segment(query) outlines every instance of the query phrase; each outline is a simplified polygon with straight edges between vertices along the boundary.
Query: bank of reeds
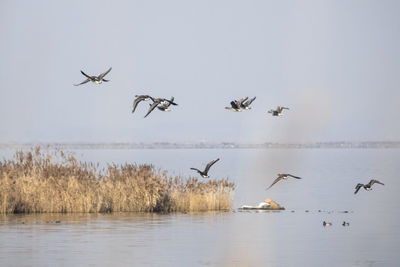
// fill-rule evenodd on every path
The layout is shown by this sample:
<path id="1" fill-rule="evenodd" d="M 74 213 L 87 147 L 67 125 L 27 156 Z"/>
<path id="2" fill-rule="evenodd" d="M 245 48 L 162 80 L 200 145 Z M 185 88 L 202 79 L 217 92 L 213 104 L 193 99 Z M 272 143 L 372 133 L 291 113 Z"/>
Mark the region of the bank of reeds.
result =
<path id="1" fill-rule="evenodd" d="M 235 185 L 226 179 L 218 180 L 199 180 L 195 178 L 184 179 L 177 177 L 168 177 L 167 173 L 155 170 L 152 165 L 112 164 L 100 169 L 99 164 L 80 162 L 70 153 L 65 153 L 61 151 L 43 152 L 38 147 L 28 152 L 17 151 L 13 159 L 0 162 L 0 213 L 41 213 L 104 212 L 130 212 L 134 211 L 145 212 L 203 211 L 218 210 L 229 210 L 232 204 Z"/>

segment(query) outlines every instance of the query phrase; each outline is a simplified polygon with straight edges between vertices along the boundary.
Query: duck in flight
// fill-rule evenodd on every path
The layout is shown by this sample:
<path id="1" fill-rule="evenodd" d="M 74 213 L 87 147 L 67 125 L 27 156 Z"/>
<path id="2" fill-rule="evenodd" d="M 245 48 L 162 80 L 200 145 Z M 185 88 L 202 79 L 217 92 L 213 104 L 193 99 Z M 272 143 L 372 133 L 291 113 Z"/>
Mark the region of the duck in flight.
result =
<path id="1" fill-rule="evenodd" d="M 237 112 L 239 112 L 243 111 L 241 109 L 242 103 L 248 99 L 248 97 L 244 98 L 243 98 L 239 100 L 235 100 L 230 102 L 231 106 L 232 107 L 225 107 L 225 109 L 227 109 Z"/>
<path id="2" fill-rule="evenodd" d="M 354 194 L 358 194 L 357 193 L 360 189 L 362 186 L 365 190 L 369 191 L 373 189 L 371 188 L 374 183 L 380 184 L 383 185 L 385 184 L 377 180 L 371 179 L 369 183 L 364 185 L 365 184 L 358 183 L 355 188 L 356 189 L 354 193 Z"/>
<path id="3" fill-rule="evenodd" d="M 278 106 L 276 109 L 277 110 L 270 109 L 272 110 L 267 111 L 267 112 L 272 114 L 272 116 L 282 116 L 282 112 L 284 108 L 285 109 L 289 110 L 289 108 L 285 107 Z"/>
<path id="4" fill-rule="evenodd" d="M 156 98 L 150 97 L 150 98 L 153 102 L 150 106 L 150 107 L 147 113 L 144 117 L 146 118 L 158 105 L 164 106 L 164 107 L 167 106 L 166 109 L 172 104 L 173 105 L 179 105 L 173 101 L 174 99 L 172 96 L 171 100 L 170 100 L 163 98 Z M 163 107 L 161 107 L 161 111 L 163 108 Z M 164 110 L 162 111 L 167 111 L 165 110 Z"/>
<path id="5" fill-rule="evenodd" d="M 278 174 L 278 176 L 273 182 L 266 190 L 267 190 L 272 187 L 272 186 L 278 182 L 283 179 L 288 179 L 286 178 L 291 177 L 297 179 L 303 179 L 300 177 L 289 174 Z"/>
<path id="6" fill-rule="evenodd" d="M 252 102 L 257 98 L 255 97 L 253 98 L 252 98 L 246 101 L 241 103 L 240 106 L 240 108 L 247 110 L 251 109 L 250 104 L 251 106 Z"/>
<path id="7" fill-rule="evenodd" d="M 147 95 L 135 95 L 136 98 L 133 103 L 132 113 L 134 113 L 135 110 L 138 104 L 142 101 L 147 101 L 151 99 L 151 96 Z"/>
<path id="8" fill-rule="evenodd" d="M 112 67 L 110 67 L 106 72 L 99 74 L 101 75 L 95 76 L 90 76 L 85 73 L 81 70 L 81 72 L 87 79 L 82 82 L 79 84 L 74 84 L 74 86 L 78 86 L 86 83 L 90 81 L 97 84 L 101 84 L 103 82 L 108 82 L 110 81 L 103 78 L 112 70 Z"/>
<path id="9" fill-rule="evenodd" d="M 221 160 L 218 158 L 208 163 L 205 168 L 204 171 L 199 171 L 201 170 L 195 168 L 191 168 L 189 169 L 194 170 L 196 171 L 204 178 L 209 178 L 208 172 L 212 165 L 214 165 L 217 161 Z"/>

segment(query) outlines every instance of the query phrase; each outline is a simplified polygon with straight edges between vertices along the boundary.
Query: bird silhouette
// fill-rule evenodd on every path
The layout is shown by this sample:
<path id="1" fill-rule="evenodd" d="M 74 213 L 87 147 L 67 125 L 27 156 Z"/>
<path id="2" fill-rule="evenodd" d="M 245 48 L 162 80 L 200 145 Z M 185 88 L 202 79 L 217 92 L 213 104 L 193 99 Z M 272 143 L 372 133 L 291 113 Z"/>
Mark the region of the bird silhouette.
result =
<path id="1" fill-rule="evenodd" d="M 191 168 L 189 169 L 194 170 L 196 171 L 204 178 L 209 178 L 208 173 L 208 172 L 212 165 L 214 165 L 217 161 L 221 160 L 218 158 L 208 163 L 205 168 L 204 171 L 202 171 L 196 168 Z"/>
<path id="2" fill-rule="evenodd" d="M 106 72 L 99 74 L 101 75 L 95 76 L 90 76 L 85 73 L 81 70 L 81 72 L 87 79 L 82 82 L 79 84 L 74 84 L 74 86 L 78 86 L 86 83 L 90 81 L 97 84 L 101 84 L 103 82 L 108 82 L 110 81 L 103 78 L 112 70 L 111 66 Z"/>
<path id="3" fill-rule="evenodd" d="M 291 177 L 297 179 L 303 179 L 300 177 L 289 174 L 278 174 L 278 176 L 273 182 L 266 190 L 267 190 L 272 187 L 272 186 L 278 182 L 283 179 L 288 179 L 286 178 Z"/>
<path id="4" fill-rule="evenodd" d="M 360 189 L 362 186 L 365 190 L 369 191 L 373 189 L 371 188 L 373 184 L 377 183 L 383 185 L 385 184 L 377 180 L 373 179 L 371 179 L 369 183 L 364 185 L 365 184 L 358 183 L 355 188 L 356 189 L 354 193 L 354 194 L 358 194 L 357 193 Z"/>

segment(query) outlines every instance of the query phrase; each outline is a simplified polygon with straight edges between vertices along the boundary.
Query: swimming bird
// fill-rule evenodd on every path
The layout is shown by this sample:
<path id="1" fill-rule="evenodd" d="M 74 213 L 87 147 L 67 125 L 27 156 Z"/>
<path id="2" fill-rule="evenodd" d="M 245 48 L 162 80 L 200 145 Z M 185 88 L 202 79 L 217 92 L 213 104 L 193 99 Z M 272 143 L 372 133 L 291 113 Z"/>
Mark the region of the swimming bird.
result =
<path id="1" fill-rule="evenodd" d="M 266 190 L 267 190 L 272 187 L 272 186 L 278 182 L 283 179 L 288 179 L 286 178 L 290 177 L 298 179 L 303 179 L 300 177 L 289 174 L 278 174 L 278 176 L 273 182 Z"/>
<path id="2" fill-rule="evenodd" d="M 255 97 L 253 98 L 241 103 L 240 107 L 243 109 L 247 110 L 251 109 L 250 104 L 251 106 L 251 103 L 257 98 Z"/>
<path id="3" fill-rule="evenodd" d="M 241 108 L 242 103 L 248 99 L 248 97 L 244 98 L 238 100 L 235 100 L 230 102 L 231 106 L 232 107 L 225 107 L 225 109 L 227 109 L 232 110 L 236 112 L 240 112 L 242 111 Z"/>
<path id="4" fill-rule="evenodd" d="M 349 222 L 347 222 L 343 221 L 342 226 L 349 226 Z"/>
<path id="5" fill-rule="evenodd" d="M 81 70 L 81 72 L 87 79 L 82 82 L 79 84 L 74 84 L 74 86 L 78 86 L 86 83 L 90 81 L 97 84 L 101 84 L 103 82 L 108 82 L 110 81 L 103 78 L 112 70 L 112 67 L 110 67 L 106 72 L 99 74 L 101 75 L 95 76 L 90 76 L 86 74 Z"/>
<path id="6" fill-rule="evenodd" d="M 323 226 L 330 226 L 333 224 L 330 222 L 323 221 Z"/>
<path id="7" fill-rule="evenodd" d="M 150 106 L 150 107 L 147 113 L 144 117 L 146 118 L 158 105 L 162 105 L 163 106 L 168 104 L 168 105 L 167 109 L 171 103 L 173 105 L 179 105 L 173 101 L 173 96 L 170 100 L 163 98 L 156 98 L 150 97 L 150 98 L 153 102 Z M 165 109 L 164 111 L 166 111 Z"/>
<path id="8" fill-rule="evenodd" d="M 278 106 L 276 109 L 277 110 L 270 109 L 272 110 L 267 111 L 267 112 L 272 114 L 274 116 L 282 116 L 282 112 L 284 108 L 285 109 L 289 110 L 289 108 L 285 107 Z"/>
<path id="9" fill-rule="evenodd" d="M 369 191 L 373 189 L 371 188 L 374 183 L 377 183 L 383 185 L 385 184 L 377 180 L 371 179 L 369 183 L 364 185 L 360 183 L 356 185 L 354 194 L 358 194 L 357 193 L 360 189 L 362 186 L 365 190 Z"/>
<path id="10" fill-rule="evenodd" d="M 208 163 L 205 168 L 204 171 L 199 171 L 201 170 L 195 168 L 191 168 L 189 169 L 194 170 L 196 171 L 204 178 L 209 178 L 208 173 L 209 170 L 212 165 L 216 163 L 216 162 L 220 160 L 219 158 L 216 159 Z"/>
<path id="11" fill-rule="evenodd" d="M 133 103 L 132 113 L 134 113 L 135 110 L 138 104 L 142 101 L 147 101 L 151 99 L 151 96 L 147 95 L 135 95 L 136 98 Z"/>

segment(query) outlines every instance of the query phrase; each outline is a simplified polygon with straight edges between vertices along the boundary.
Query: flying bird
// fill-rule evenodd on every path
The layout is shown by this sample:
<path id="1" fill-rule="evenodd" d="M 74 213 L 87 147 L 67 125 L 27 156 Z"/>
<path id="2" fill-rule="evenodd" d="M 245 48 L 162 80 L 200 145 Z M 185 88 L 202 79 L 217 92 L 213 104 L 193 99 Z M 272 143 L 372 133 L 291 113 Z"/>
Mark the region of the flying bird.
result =
<path id="1" fill-rule="evenodd" d="M 288 179 L 286 178 L 290 177 L 298 179 L 303 179 L 300 177 L 289 174 L 278 174 L 278 176 L 273 182 L 266 190 L 267 190 L 272 187 L 272 186 L 278 182 L 283 179 Z"/>
<path id="2" fill-rule="evenodd" d="M 167 109 L 171 104 L 174 105 L 179 105 L 173 101 L 174 99 L 172 96 L 171 100 L 170 100 L 163 98 L 156 98 L 150 97 L 150 98 L 153 102 L 150 106 L 150 107 L 147 113 L 144 117 L 146 118 L 158 105 L 164 106 L 168 105 Z M 164 111 L 166 111 L 165 109 Z"/>
<path id="3" fill-rule="evenodd" d="M 196 171 L 204 178 L 209 178 L 208 173 L 209 170 L 212 165 L 216 163 L 216 162 L 220 160 L 219 158 L 216 159 L 208 163 L 205 168 L 204 171 L 199 171 L 201 170 L 195 168 L 191 168 L 189 169 L 194 170 Z"/>
<path id="4" fill-rule="evenodd" d="M 355 188 L 356 189 L 354 193 L 354 194 L 358 194 L 357 193 L 360 189 L 362 186 L 365 190 L 369 191 L 373 189 L 371 188 L 374 183 L 377 183 L 383 185 L 385 184 L 377 180 L 371 179 L 369 183 L 364 185 L 365 184 L 358 183 Z"/>
<path id="5" fill-rule="evenodd" d="M 285 107 L 278 106 L 276 109 L 277 110 L 270 109 L 272 110 L 267 111 L 267 112 L 272 114 L 272 116 L 282 116 L 282 112 L 284 108 L 285 109 L 289 110 L 289 108 Z"/>
<path id="6" fill-rule="evenodd" d="M 79 84 L 74 84 L 74 86 L 78 86 L 86 83 L 90 81 L 97 84 L 101 84 L 102 82 L 106 82 L 110 81 L 103 78 L 110 72 L 112 68 L 110 67 L 106 72 L 99 74 L 101 75 L 95 76 L 90 76 L 85 73 L 81 70 L 81 72 L 87 79 L 82 82 Z"/>
<path id="7" fill-rule="evenodd" d="M 330 222 L 323 221 L 323 226 L 332 226 L 332 223 Z"/>
<path id="8" fill-rule="evenodd" d="M 161 104 L 157 106 L 158 109 L 162 111 L 167 112 L 172 111 L 169 108 L 169 107 L 173 102 L 174 104 L 173 100 L 174 102 L 174 97 L 170 97 L 172 98 L 168 101 L 165 101 L 161 103 Z"/>
<path id="9" fill-rule="evenodd" d="M 247 110 L 251 109 L 250 104 L 251 106 L 252 102 L 257 98 L 255 97 L 253 98 L 241 103 L 240 106 L 240 108 Z"/>
<path id="10" fill-rule="evenodd" d="M 236 112 L 240 112 L 242 111 L 241 108 L 242 103 L 248 99 L 248 97 L 244 98 L 243 98 L 239 100 L 235 100 L 230 102 L 231 106 L 232 107 L 225 107 L 225 109 L 227 109 L 232 110 Z"/>
<path id="11" fill-rule="evenodd" d="M 151 99 L 151 96 L 147 95 L 135 95 L 136 98 L 133 103 L 132 113 L 134 113 L 135 110 L 138 104 L 142 101 L 147 101 Z"/>

